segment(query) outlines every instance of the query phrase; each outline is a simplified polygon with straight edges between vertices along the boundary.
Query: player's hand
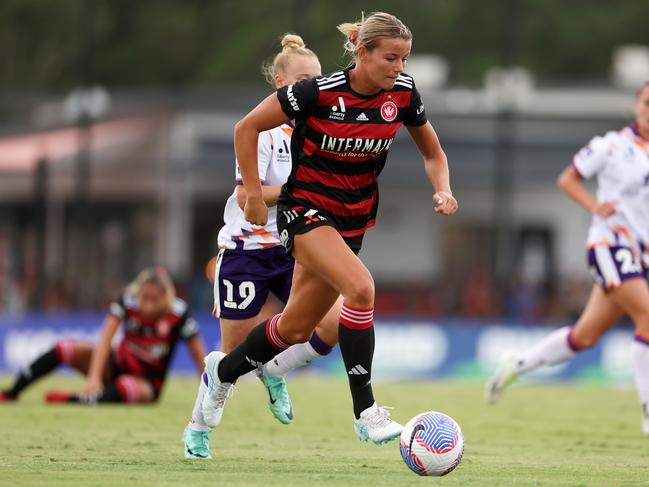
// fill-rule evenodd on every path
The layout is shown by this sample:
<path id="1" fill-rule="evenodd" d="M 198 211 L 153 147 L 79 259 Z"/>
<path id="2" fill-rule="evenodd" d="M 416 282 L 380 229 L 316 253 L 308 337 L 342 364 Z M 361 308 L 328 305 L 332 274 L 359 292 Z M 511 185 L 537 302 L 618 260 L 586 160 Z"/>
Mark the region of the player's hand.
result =
<path id="1" fill-rule="evenodd" d="M 440 191 L 435 193 L 433 197 L 433 201 L 435 204 L 435 212 L 442 214 L 446 216 L 450 216 L 456 212 L 458 208 L 458 204 L 455 198 L 448 192 L 444 191 Z"/>
<path id="2" fill-rule="evenodd" d="M 254 225 L 265 226 L 268 220 L 268 209 L 262 197 L 254 197 L 248 196 L 244 208 L 244 216 L 247 221 Z"/>
<path id="3" fill-rule="evenodd" d="M 615 208 L 616 203 L 612 201 L 607 201 L 600 203 L 598 202 L 595 207 L 590 211 L 595 215 L 605 218 L 609 217 L 616 213 L 616 206 Z"/>
<path id="4" fill-rule="evenodd" d="M 89 377 L 84 387 L 81 391 L 79 395 L 87 401 L 90 402 L 94 402 L 103 389 L 103 384 L 101 380 L 96 379 Z"/>
<path id="5" fill-rule="evenodd" d="M 239 207 L 243 210 L 244 210 L 247 198 L 247 194 L 245 188 L 242 186 L 237 186 L 235 193 L 236 195 L 236 200 Z"/>

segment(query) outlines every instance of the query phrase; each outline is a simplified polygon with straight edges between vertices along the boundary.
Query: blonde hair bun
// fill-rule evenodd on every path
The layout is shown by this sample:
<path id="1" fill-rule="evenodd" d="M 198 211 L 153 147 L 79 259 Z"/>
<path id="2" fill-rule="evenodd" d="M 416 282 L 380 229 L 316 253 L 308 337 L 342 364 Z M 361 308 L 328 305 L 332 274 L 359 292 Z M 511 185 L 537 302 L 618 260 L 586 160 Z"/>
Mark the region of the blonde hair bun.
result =
<path id="1" fill-rule="evenodd" d="M 305 44 L 303 40 L 299 35 L 295 34 L 285 34 L 282 39 L 281 42 L 282 49 L 283 51 L 300 49 L 305 48 Z"/>
<path id="2" fill-rule="evenodd" d="M 261 71 L 270 85 L 275 89 L 275 75 L 278 73 L 285 73 L 290 57 L 294 55 L 312 56 L 317 59 L 315 53 L 306 47 L 303 38 L 297 34 L 287 33 L 281 37 L 281 44 L 282 50 L 274 56 L 273 60 L 262 63 Z"/>

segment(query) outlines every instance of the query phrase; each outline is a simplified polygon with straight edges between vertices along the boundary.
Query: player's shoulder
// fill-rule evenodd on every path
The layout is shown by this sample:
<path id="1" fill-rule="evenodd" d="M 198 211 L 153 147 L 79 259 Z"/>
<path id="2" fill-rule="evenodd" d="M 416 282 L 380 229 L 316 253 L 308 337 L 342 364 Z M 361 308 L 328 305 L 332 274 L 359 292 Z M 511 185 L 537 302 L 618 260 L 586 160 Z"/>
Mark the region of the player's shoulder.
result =
<path id="1" fill-rule="evenodd" d="M 281 125 L 265 131 L 259 134 L 258 145 L 263 145 L 267 147 L 272 151 L 277 144 L 281 144 L 282 139 L 290 139 L 293 131 L 293 127 L 287 123 Z"/>
<path id="2" fill-rule="evenodd" d="M 346 75 L 344 70 L 340 70 L 333 73 L 324 76 L 320 76 L 313 78 L 319 90 L 322 91 L 330 90 L 334 88 L 338 87 L 347 83 Z"/>
<path id="3" fill-rule="evenodd" d="M 285 123 L 261 133 L 260 132 L 260 137 L 264 136 L 264 138 L 272 143 L 276 140 L 278 140 L 287 135 L 287 130 L 294 128 L 288 123 Z"/>
<path id="4" fill-rule="evenodd" d="M 591 150 L 598 151 L 605 151 L 614 147 L 618 144 L 623 136 L 620 131 L 609 131 L 602 134 L 597 134 L 592 137 L 587 145 Z"/>
<path id="5" fill-rule="evenodd" d="M 608 141 L 618 141 L 624 139 L 626 136 L 626 128 L 624 128 L 620 130 L 612 130 L 605 133 L 601 136 L 603 140 Z"/>
<path id="6" fill-rule="evenodd" d="M 176 297 L 173 302 L 172 307 L 172 314 L 176 316 L 180 317 L 187 313 L 188 311 L 188 306 L 187 302 L 180 298 Z"/>
<path id="7" fill-rule="evenodd" d="M 395 82 L 395 87 L 399 87 L 402 89 L 412 90 L 414 87 L 414 81 L 413 77 L 405 73 L 401 73 L 397 78 Z"/>

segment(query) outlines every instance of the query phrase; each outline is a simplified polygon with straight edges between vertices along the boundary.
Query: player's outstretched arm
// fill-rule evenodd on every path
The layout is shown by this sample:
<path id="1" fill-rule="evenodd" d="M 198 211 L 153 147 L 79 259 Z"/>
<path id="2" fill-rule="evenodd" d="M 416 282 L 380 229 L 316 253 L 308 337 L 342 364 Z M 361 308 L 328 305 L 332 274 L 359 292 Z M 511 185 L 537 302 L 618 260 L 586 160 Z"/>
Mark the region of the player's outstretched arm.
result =
<path id="1" fill-rule="evenodd" d="M 451 215 L 457 211 L 458 207 L 457 202 L 453 196 L 450 186 L 449 172 L 447 159 L 434 130 L 430 123 L 428 122 L 418 127 L 407 127 L 412 138 L 419 150 L 424 160 L 425 169 L 426 173 L 436 192 L 433 198 L 435 205 L 436 203 L 435 211 L 444 215 Z"/>
<path id="2" fill-rule="evenodd" d="M 89 367 L 86 385 L 81 391 L 81 395 L 88 397 L 98 394 L 103 389 L 103 376 L 110 352 L 113 338 L 119 327 L 121 322 L 119 318 L 109 313 L 104 320 L 99 341 L 93 350 Z"/>
<path id="3" fill-rule="evenodd" d="M 267 207 L 264 202 L 258 170 L 258 138 L 260 133 L 280 125 L 288 120 L 280 105 L 276 94 L 270 95 L 235 125 L 234 137 L 235 151 L 241 172 L 244 187 L 246 191 L 247 199 L 244 209 L 245 219 L 253 224 L 262 225 L 267 224 L 268 212 Z"/>
<path id="4" fill-rule="evenodd" d="M 189 339 L 188 339 L 186 343 L 191 355 L 193 360 L 200 375 L 204 372 L 204 364 L 203 359 L 207 354 L 205 346 L 202 339 L 199 335 L 195 335 Z"/>
<path id="5" fill-rule="evenodd" d="M 610 216 L 616 212 L 614 202 L 607 201 L 600 203 L 594 198 L 582 184 L 582 178 L 577 170 L 573 165 L 569 165 L 557 178 L 557 184 L 559 188 L 571 198 L 590 212 L 605 218 Z"/>

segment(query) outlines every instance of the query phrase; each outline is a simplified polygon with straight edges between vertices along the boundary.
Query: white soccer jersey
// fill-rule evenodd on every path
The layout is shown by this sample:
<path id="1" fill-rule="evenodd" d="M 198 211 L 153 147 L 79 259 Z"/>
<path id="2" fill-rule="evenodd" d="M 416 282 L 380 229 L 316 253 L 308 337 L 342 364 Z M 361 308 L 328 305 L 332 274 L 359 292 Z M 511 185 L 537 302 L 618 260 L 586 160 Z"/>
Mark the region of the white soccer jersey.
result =
<path id="1" fill-rule="evenodd" d="M 237 203 L 235 191 L 227 200 L 224 213 L 224 225 L 218 235 L 218 242 L 219 248 L 246 250 L 262 249 L 276 246 L 280 244 L 276 220 L 277 213 L 276 206 L 269 208 L 268 221 L 264 227 L 253 226 L 245 220 L 243 212 Z M 259 134 L 258 146 L 258 164 L 259 176 L 263 185 L 280 185 L 285 183 L 291 171 L 292 165 L 290 147 L 293 128 L 292 124 L 284 124 L 281 126 Z M 236 175 L 237 185 L 242 184 L 240 169 L 237 162 L 236 167 Z"/>
<path id="2" fill-rule="evenodd" d="M 649 245 L 649 140 L 643 138 L 631 125 L 618 132 L 609 132 L 603 137 L 594 137 L 589 144 L 579 151 L 573 161 L 574 166 L 581 176 L 586 179 L 596 176 L 598 185 L 597 196 L 598 202 L 610 201 L 615 203 L 616 213 L 607 219 L 594 215 L 588 237 L 588 246 L 605 245 L 613 246 L 617 245 L 628 246 L 637 249 L 639 243 Z"/>

